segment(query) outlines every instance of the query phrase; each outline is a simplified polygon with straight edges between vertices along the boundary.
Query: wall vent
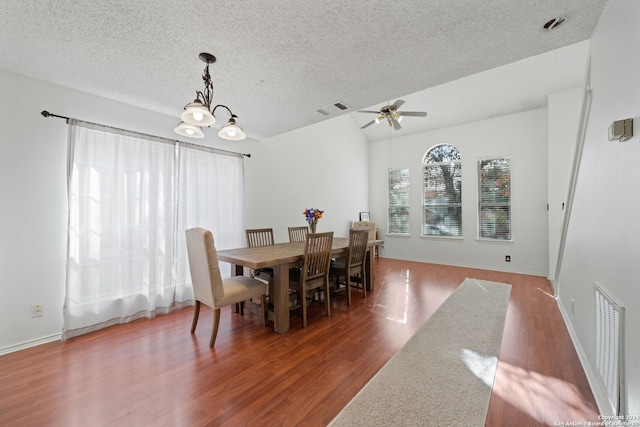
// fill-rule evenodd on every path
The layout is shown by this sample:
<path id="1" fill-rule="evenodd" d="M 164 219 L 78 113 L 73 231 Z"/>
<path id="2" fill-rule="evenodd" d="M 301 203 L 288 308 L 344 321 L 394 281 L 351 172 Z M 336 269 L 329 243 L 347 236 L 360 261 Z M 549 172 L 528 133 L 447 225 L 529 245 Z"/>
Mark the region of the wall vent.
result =
<path id="1" fill-rule="evenodd" d="M 604 290 L 598 283 L 594 282 L 596 317 L 596 366 L 606 387 L 611 404 L 616 414 L 621 415 L 625 413 L 625 405 L 626 401 L 624 377 L 624 318 L 625 308 Z"/>

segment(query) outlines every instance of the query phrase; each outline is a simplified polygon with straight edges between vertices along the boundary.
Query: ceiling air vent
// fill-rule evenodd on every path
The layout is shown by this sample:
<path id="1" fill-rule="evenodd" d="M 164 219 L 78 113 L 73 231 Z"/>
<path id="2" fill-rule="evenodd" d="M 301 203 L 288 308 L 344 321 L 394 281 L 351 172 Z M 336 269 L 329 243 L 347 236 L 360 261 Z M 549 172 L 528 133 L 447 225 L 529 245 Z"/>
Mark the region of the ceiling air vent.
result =
<path id="1" fill-rule="evenodd" d="M 319 113 L 325 116 L 327 116 L 348 110 L 349 108 L 347 105 L 341 102 L 336 102 L 320 108 L 316 110 Z"/>

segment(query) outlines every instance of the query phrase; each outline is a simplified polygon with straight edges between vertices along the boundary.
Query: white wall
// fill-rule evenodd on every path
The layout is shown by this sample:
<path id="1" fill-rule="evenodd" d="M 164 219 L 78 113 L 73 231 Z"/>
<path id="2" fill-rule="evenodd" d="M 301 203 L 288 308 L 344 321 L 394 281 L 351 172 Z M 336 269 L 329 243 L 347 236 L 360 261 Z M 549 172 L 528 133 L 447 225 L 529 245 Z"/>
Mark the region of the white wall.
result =
<path id="1" fill-rule="evenodd" d="M 640 414 L 640 341 L 636 338 L 640 323 L 640 147 L 640 87 L 640 57 L 637 53 L 640 40 L 637 24 L 640 20 L 640 3 L 635 0 L 611 0 L 606 5 L 591 41 L 591 79 L 593 97 L 566 244 L 558 285 L 561 307 L 579 348 L 587 360 L 586 370 L 596 372 L 595 341 L 596 337 L 593 281 L 599 282 L 626 306 L 626 373 L 628 414 Z M 624 143 L 607 141 L 607 130 L 612 121 L 633 117 L 636 136 Z M 575 299 L 575 315 L 571 310 L 571 299 Z M 597 396 L 603 390 L 595 388 L 594 392 Z"/>
<path id="2" fill-rule="evenodd" d="M 369 176 L 368 143 L 351 117 L 342 116 L 253 144 L 250 148 L 252 155 L 245 163 L 247 205 L 246 228 L 273 227 L 276 242 L 288 241 L 288 226 L 307 226 L 302 211 L 307 208 L 318 208 L 326 211 L 318 224 L 317 232 L 334 231 L 336 236 L 348 237 L 348 231 L 353 220 L 357 220 L 359 211 L 369 211 L 368 180 Z"/>
<path id="3" fill-rule="evenodd" d="M 546 276 L 548 271 L 547 228 L 547 109 L 541 109 L 393 139 L 391 143 L 391 161 L 389 162 L 388 140 L 373 142 L 370 147 L 371 193 L 372 216 L 383 233 L 386 242 L 380 256 L 410 260 L 506 271 L 511 271 Z M 463 219 L 463 239 L 420 237 L 422 217 L 422 157 L 432 146 L 443 143 L 454 145 L 461 151 L 463 184 L 462 191 Z M 489 242 L 477 240 L 477 160 L 493 156 L 510 156 L 512 172 L 512 242 Z M 386 236 L 387 182 L 388 164 L 392 168 L 408 167 L 410 171 L 410 237 Z M 505 263 L 505 255 L 511 255 L 511 263 Z"/>
<path id="4" fill-rule="evenodd" d="M 170 117 L 0 70 L 0 174 L 0 292 L 0 354 L 58 338 L 62 328 L 62 313 L 65 279 L 67 210 L 66 185 L 67 127 L 63 119 L 41 117 L 40 112 L 45 109 L 52 113 L 175 139 L 173 129 L 179 120 Z M 258 143 L 249 141 L 229 142 L 220 140 L 213 130 L 204 131 L 208 136 L 196 143 L 253 155 L 245 161 L 247 226 L 273 226 L 279 240 L 287 240 L 286 227 L 290 225 L 305 225 L 301 211 L 306 207 L 318 207 L 326 210 L 326 216 L 319 224 L 319 231 L 335 230 L 336 234 L 347 235 L 348 225 L 360 210 L 367 210 L 368 164 L 366 143 L 352 119 L 345 117 Z M 44 317 L 31 318 L 31 306 L 44 303 Z"/>
<path id="5" fill-rule="evenodd" d="M 548 216 L 549 238 L 549 270 L 548 277 L 555 287 L 556 269 L 569 188 L 579 127 L 581 107 L 583 99 L 584 88 L 580 87 L 556 92 L 549 95 L 548 100 L 548 197 L 549 207 Z"/>

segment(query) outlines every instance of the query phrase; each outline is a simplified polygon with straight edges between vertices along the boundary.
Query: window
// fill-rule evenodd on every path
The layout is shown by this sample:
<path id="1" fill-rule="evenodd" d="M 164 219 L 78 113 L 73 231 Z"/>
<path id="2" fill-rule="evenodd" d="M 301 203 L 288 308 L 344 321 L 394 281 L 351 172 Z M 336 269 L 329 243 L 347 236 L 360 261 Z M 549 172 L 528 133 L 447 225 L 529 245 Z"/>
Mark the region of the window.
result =
<path id="1" fill-rule="evenodd" d="M 460 155 L 458 149 L 452 145 L 441 144 L 430 149 L 423 158 L 424 172 L 424 200 L 423 227 L 422 236 L 442 236 L 457 237 L 462 236 L 462 221 L 461 188 L 462 180 Z"/>
<path id="2" fill-rule="evenodd" d="M 401 169 L 389 170 L 388 175 L 388 234 L 409 234 L 409 169 Z"/>
<path id="3" fill-rule="evenodd" d="M 487 239 L 511 240 L 510 193 L 511 188 L 510 179 L 510 158 L 499 158 L 497 159 L 480 160 L 478 163 L 479 175 L 479 237 Z"/>

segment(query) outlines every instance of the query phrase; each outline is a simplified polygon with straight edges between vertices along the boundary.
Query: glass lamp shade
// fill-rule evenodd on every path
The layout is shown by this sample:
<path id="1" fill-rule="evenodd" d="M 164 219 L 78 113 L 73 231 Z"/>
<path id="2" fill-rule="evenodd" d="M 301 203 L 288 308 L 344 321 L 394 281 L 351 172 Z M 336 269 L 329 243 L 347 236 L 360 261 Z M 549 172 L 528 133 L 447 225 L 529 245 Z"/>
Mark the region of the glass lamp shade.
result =
<path id="1" fill-rule="evenodd" d="M 219 131 L 218 136 L 224 139 L 231 140 L 242 140 L 246 138 L 246 135 L 240 127 L 236 124 L 234 119 L 230 119 Z"/>
<path id="2" fill-rule="evenodd" d="M 195 126 L 210 126 L 214 124 L 216 120 L 206 106 L 196 99 L 185 107 L 184 111 L 180 116 L 182 121 L 188 124 Z"/>
<path id="3" fill-rule="evenodd" d="M 186 137 L 202 139 L 205 136 L 200 127 L 196 126 L 183 122 L 181 122 L 173 131 L 178 134 Z"/>

